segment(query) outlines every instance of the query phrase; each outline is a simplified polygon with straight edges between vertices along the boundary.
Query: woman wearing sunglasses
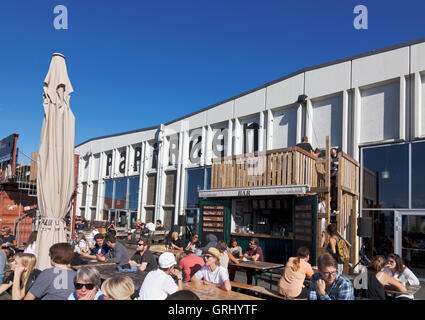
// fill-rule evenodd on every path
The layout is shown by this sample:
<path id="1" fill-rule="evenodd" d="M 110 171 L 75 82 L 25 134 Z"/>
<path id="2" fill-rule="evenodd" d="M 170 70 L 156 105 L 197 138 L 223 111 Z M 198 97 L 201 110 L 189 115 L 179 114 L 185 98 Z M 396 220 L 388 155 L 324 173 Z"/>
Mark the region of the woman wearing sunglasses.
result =
<path id="1" fill-rule="evenodd" d="M 201 269 L 194 274 L 191 280 L 196 283 L 198 283 L 203 280 L 203 283 L 206 284 L 214 285 L 222 289 L 227 291 L 231 291 L 231 285 L 229 279 L 228 271 L 220 265 L 220 252 L 215 248 L 209 248 L 204 257 L 205 265 L 201 267 Z"/>
<path id="2" fill-rule="evenodd" d="M 83 266 L 77 272 L 74 278 L 74 284 L 75 290 L 68 298 L 68 300 L 104 300 L 104 297 L 100 288 L 101 280 L 99 271 L 95 267 Z"/>

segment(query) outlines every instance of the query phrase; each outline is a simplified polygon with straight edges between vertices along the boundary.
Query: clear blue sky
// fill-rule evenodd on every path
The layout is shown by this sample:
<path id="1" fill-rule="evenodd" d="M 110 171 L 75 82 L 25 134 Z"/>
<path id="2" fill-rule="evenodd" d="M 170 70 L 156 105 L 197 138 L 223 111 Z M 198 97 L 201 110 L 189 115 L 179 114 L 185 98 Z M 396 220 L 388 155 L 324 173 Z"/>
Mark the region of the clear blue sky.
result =
<path id="1" fill-rule="evenodd" d="M 76 117 L 76 145 L 94 137 L 142 128 L 167 122 L 306 67 L 357 54 L 425 36 L 424 1 L 297 0 L 263 1 L 239 0 L 194 1 L 96 0 L 19 0 L 21 1 L 0 1 L 0 140 L 13 132 L 20 133 L 19 146 L 27 155 L 38 149 L 43 115 L 42 100 L 42 83 L 48 70 L 52 53 L 59 52 L 66 56 L 69 76 L 75 91 L 71 99 L 71 107 Z M 69 30 L 57 30 L 52 26 L 55 15 L 52 11 L 56 5 L 64 5 L 68 8 Z M 357 30 L 353 27 L 354 7 L 360 4 L 368 7 L 368 30 Z"/>

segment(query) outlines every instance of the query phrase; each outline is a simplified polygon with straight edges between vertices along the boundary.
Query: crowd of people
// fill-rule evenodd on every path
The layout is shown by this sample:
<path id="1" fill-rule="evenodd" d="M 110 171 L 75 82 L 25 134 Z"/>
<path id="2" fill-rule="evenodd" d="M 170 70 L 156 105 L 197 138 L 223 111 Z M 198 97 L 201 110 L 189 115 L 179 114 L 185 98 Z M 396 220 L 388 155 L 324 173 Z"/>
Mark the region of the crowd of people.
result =
<path id="1" fill-rule="evenodd" d="M 78 234 L 77 238 L 66 243 L 56 243 L 48 250 L 52 267 L 41 271 L 36 268 L 36 244 L 37 232 L 31 233 L 25 246 L 25 251 L 13 253 L 16 242 L 8 228 L 2 228 L 0 240 L 0 294 L 7 292 L 13 300 L 129 300 L 200 299 L 194 293 L 184 289 L 183 282 L 201 283 L 214 286 L 224 291 L 231 291 L 236 272 L 244 270 L 247 284 L 252 284 L 254 272 L 237 266 L 244 260 L 264 262 L 263 251 L 257 238 L 252 238 L 245 253 L 235 237 L 227 244 L 211 234 L 206 236 L 206 244 L 202 247 L 198 234 L 193 234 L 188 242 L 184 242 L 177 232 L 172 232 L 169 244 L 178 253 L 164 252 L 157 259 L 150 250 L 151 244 L 149 237 L 142 235 L 137 242 L 136 250 L 131 257 L 126 247 L 110 231 L 104 235 L 95 228 L 91 228 L 89 235 Z M 411 300 L 415 297 L 407 291 L 406 285 L 419 285 L 419 281 L 400 256 L 392 253 L 387 256 L 376 256 L 364 272 L 364 276 L 367 286 L 356 288 L 352 281 L 343 274 L 343 269 L 338 261 L 337 244 L 339 240 L 334 225 L 330 224 L 327 229 L 328 235 L 327 252 L 317 257 L 317 268 L 310 264 L 310 250 L 305 247 L 298 248 L 295 256 L 288 259 L 278 283 L 278 294 L 290 298 L 316 300 L 349 300 L 360 299 L 383 300 L 388 299 L 385 289 L 390 288 L 397 291 L 394 298 L 402 300 Z M 94 266 L 84 265 L 81 258 L 116 264 L 116 274 L 102 282 L 99 271 Z M 135 284 L 126 272 L 143 272 L 145 277 L 140 287 L 136 288 Z M 11 272 L 6 276 L 6 264 L 9 264 Z M 76 272 L 73 265 L 79 265 Z M 153 228 L 146 223 L 145 228 Z M 157 221 L 157 227 L 162 223 Z"/>

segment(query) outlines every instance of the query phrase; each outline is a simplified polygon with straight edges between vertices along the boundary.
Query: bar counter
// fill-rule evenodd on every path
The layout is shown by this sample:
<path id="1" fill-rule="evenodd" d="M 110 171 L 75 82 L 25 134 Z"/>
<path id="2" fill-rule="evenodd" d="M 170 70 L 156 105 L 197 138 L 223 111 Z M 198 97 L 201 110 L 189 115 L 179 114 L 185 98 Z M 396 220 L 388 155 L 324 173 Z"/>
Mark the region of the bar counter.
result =
<path id="1" fill-rule="evenodd" d="M 294 240 L 293 237 L 294 236 L 275 236 L 263 234 L 239 233 L 231 233 L 231 236 L 243 237 L 258 238 L 276 239 L 287 240 Z"/>
<path id="2" fill-rule="evenodd" d="M 242 248 L 244 253 L 249 247 L 249 243 L 252 238 L 259 238 L 259 245 L 263 251 L 263 256 L 265 261 L 269 262 L 285 264 L 289 258 L 293 253 L 294 240 L 293 236 L 274 236 L 263 234 L 237 233 L 230 233 L 230 238 L 236 238 L 237 242 Z"/>

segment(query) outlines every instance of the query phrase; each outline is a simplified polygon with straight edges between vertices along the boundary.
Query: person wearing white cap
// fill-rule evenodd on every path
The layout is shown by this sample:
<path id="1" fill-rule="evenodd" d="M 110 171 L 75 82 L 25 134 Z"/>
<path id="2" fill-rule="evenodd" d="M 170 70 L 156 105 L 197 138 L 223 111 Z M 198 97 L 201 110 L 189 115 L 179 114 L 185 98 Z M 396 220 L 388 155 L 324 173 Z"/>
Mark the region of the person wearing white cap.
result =
<path id="1" fill-rule="evenodd" d="M 156 270 L 149 272 L 144 280 L 139 292 L 139 300 L 164 300 L 170 295 L 178 291 L 183 289 L 182 282 L 182 276 L 180 271 L 174 268 L 177 263 L 174 255 L 170 252 L 166 252 L 161 254 L 158 260 L 159 268 Z M 174 274 L 178 278 L 177 285 L 171 275 Z"/>
<path id="2" fill-rule="evenodd" d="M 231 291 L 231 286 L 229 278 L 228 272 L 225 268 L 220 265 L 220 258 L 221 254 L 217 248 L 210 247 L 204 256 L 205 264 L 201 269 L 194 274 L 191 281 L 198 283 L 203 280 L 203 283 L 206 284 L 214 285 L 222 289 L 227 291 Z"/>

